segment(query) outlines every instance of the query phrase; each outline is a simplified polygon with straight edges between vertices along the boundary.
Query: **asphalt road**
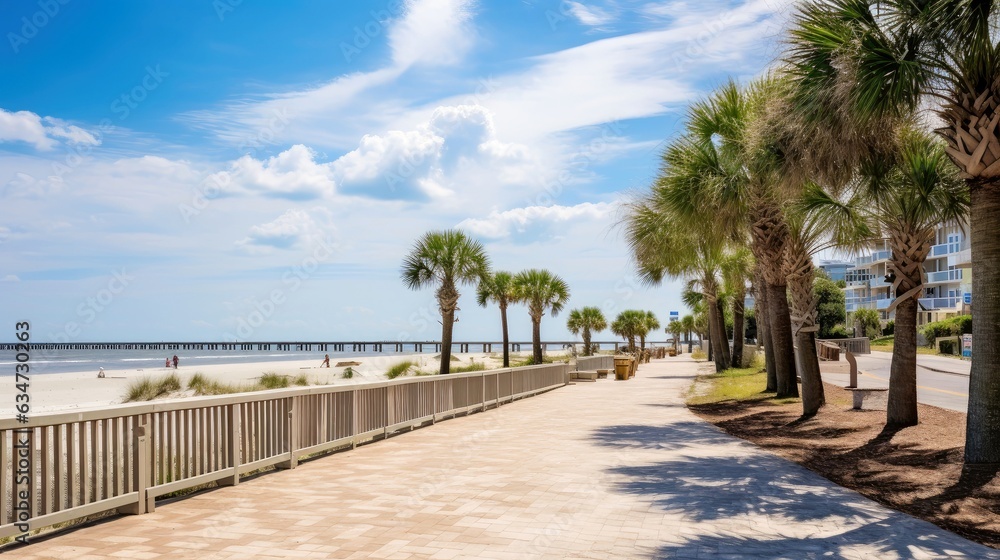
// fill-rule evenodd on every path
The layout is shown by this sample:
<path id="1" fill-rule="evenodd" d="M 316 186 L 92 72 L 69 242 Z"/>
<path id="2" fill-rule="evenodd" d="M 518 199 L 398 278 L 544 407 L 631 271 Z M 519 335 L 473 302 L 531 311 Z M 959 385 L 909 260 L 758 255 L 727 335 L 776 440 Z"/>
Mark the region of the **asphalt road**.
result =
<path id="1" fill-rule="evenodd" d="M 918 402 L 962 412 L 967 412 L 968 400 L 969 374 L 971 365 L 969 361 L 950 358 L 917 354 L 917 364 Z M 858 385 L 862 388 L 887 388 L 889 384 L 891 353 L 874 351 L 869 355 L 857 355 L 859 371 Z M 849 376 L 845 373 L 832 373 L 824 371 L 823 376 L 825 381 L 842 386 L 847 386 Z M 841 363 L 846 360 L 842 356 Z"/>

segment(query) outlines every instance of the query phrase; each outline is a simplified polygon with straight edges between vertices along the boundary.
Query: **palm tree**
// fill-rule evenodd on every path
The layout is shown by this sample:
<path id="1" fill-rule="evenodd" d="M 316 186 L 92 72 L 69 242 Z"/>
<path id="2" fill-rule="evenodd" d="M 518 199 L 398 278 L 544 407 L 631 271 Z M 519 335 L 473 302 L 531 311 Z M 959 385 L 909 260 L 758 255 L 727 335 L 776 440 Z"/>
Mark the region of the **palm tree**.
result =
<path id="1" fill-rule="evenodd" d="M 718 271 L 725 239 L 718 235 L 718 231 L 709 227 L 710 221 L 690 222 L 676 211 L 670 200 L 670 189 L 660 181 L 649 193 L 629 203 L 624 207 L 624 225 L 627 241 L 641 281 L 650 285 L 659 285 L 665 277 L 691 277 L 704 298 L 708 312 L 710 341 L 715 350 L 713 355 L 717 371 L 722 371 L 730 366 L 718 349 L 722 347 L 726 332 L 718 315 L 717 301 L 719 294 Z"/>
<path id="2" fill-rule="evenodd" d="M 745 335 L 744 320 L 747 285 L 751 278 L 755 263 L 752 255 L 749 250 L 743 247 L 737 247 L 726 254 L 721 264 L 721 271 L 726 289 L 731 295 L 731 302 L 733 318 L 733 347 L 731 359 L 732 367 L 737 368 L 742 367 L 742 360 Z"/>
<path id="3" fill-rule="evenodd" d="M 646 316 L 645 312 L 637 310 L 626 310 L 621 312 L 611 324 L 610 329 L 613 333 L 623 338 L 628 344 L 628 350 L 632 353 L 636 353 L 636 341 L 641 331 L 646 327 Z"/>
<path id="4" fill-rule="evenodd" d="M 684 139 L 669 145 L 663 156 L 662 170 L 657 185 L 668 191 L 669 206 L 689 224 L 701 224 L 741 245 L 749 238 L 750 248 L 759 266 L 758 291 L 768 291 L 762 301 L 766 302 L 771 336 L 771 353 L 776 375 L 776 389 L 780 397 L 798 397 L 787 291 L 787 281 L 783 267 L 788 238 L 788 229 L 783 210 L 784 198 L 779 190 L 782 147 L 778 139 L 761 142 L 755 140 L 755 122 L 767 116 L 767 100 L 780 90 L 778 81 L 768 77 L 742 89 L 731 81 L 704 100 L 694 104 L 690 110 Z M 723 336 L 718 348 L 728 354 L 728 339 Z"/>
<path id="5" fill-rule="evenodd" d="M 868 240 L 888 238 L 891 250 L 888 269 L 895 278 L 892 287 L 895 298 L 886 311 L 895 310 L 895 334 L 887 412 L 887 424 L 891 426 L 914 426 L 918 420 L 916 370 L 918 300 L 923 292 L 924 263 L 930 251 L 936 224 L 944 222 L 962 222 L 970 207 L 967 191 L 946 156 L 944 146 L 924 133 L 905 129 L 901 133 L 896 153 L 869 159 L 861 166 L 849 199 L 845 201 L 837 200 L 821 191 L 813 191 L 808 202 L 813 209 L 831 209 L 835 215 L 852 216 L 851 221 L 863 221 L 873 233 Z"/>
<path id="6" fill-rule="evenodd" d="M 642 326 L 639 332 L 640 344 L 640 351 L 645 351 L 645 340 L 649 333 L 658 330 L 661 326 L 653 311 L 645 311 Z"/>
<path id="7" fill-rule="evenodd" d="M 688 353 L 691 353 L 692 349 L 692 333 L 695 329 L 695 317 L 691 314 L 686 314 L 679 321 L 682 326 L 687 338 L 688 346 Z"/>
<path id="8" fill-rule="evenodd" d="M 937 111 L 944 125 L 937 130 L 947 143 L 946 151 L 970 191 L 970 211 L 973 289 L 978 302 L 973 318 L 973 337 L 981 342 L 972 360 L 964 460 L 967 465 L 1000 463 L 1000 377 L 1000 345 L 996 341 L 995 326 L 1000 323 L 1000 215 L 1000 138 L 997 133 L 1000 65 L 998 38 L 993 27 L 1000 12 L 1000 5 L 990 2 L 958 2 L 951 0 L 930 0 L 923 2 L 858 3 L 848 0 L 820 0 L 804 4 L 794 20 L 789 61 L 800 88 L 799 103 L 819 131 L 827 129 L 822 116 L 847 112 L 854 130 L 877 130 L 886 119 L 911 116 L 927 106 Z M 842 155 L 854 134 L 833 140 L 843 143 L 828 155 Z M 825 111 L 831 106 L 842 108 L 838 112 Z M 853 152 L 864 154 L 866 146 Z"/>
<path id="9" fill-rule="evenodd" d="M 436 294 L 442 319 L 442 344 L 441 361 L 439 373 L 446 374 L 450 371 L 452 336 L 455 312 L 458 308 L 459 293 L 458 286 L 464 284 L 476 284 L 489 274 L 490 261 L 481 243 L 466 236 L 463 232 L 457 230 L 429 231 L 416 242 L 411 251 L 404 259 L 401 277 L 407 287 L 414 290 L 434 285 L 438 286 Z"/>
<path id="10" fill-rule="evenodd" d="M 681 335 L 684 333 L 685 329 L 681 320 L 672 320 L 668 325 L 665 331 L 672 335 L 675 353 L 680 351 L 679 344 Z"/>
<path id="11" fill-rule="evenodd" d="M 514 276 L 513 280 L 514 292 L 517 301 L 527 304 L 533 327 L 533 363 L 538 364 L 543 363 L 543 359 L 540 335 L 540 320 L 548 308 L 555 317 L 569 299 L 570 291 L 566 281 L 546 270 L 530 269 L 521 272 Z"/>
<path id="12" fill-rule="evenodd" d="M 483 278 L 477 289 L 477 303 L 484 308 L 491 301 L 496 302 L 500 309 L 502 330 L 503 352 L 503 368 L 510 367 L 509 356 L 509 341 L 507 317 L 507 309 L 510 303 L 515 302 L 513 282 L 513 277 L 509 272 L 498 271 Z"/>
<path id="13" fill-rule="evenodd" d="M 581 309 L 575 309 L 570 312 L 567 323 L 567 328 L 575 335 L 582 334 L 584 345 L 584 356 L 588 356 L 592 355 L 592 333 L 602 331 L 607 328 L 607 322 L 601 310 L 596 307 L 585 307 Z"/>

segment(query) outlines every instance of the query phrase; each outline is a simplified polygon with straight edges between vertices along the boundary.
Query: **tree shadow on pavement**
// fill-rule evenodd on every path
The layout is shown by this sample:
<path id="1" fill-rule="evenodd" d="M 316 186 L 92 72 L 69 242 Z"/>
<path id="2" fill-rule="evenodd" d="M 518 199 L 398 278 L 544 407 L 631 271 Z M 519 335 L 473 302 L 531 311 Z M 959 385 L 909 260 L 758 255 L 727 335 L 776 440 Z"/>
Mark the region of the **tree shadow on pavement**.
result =
<path id="1" fill-rule="evenodd" d="M 663 450 L 670 460 L 641 464 L 631 462 L 606 470 L 613 478 L 612 487 L 619 492 L 640 497 L 666 513 L 681 516 L 685 525 L 675 536 L 648 554 L 655 558 L 704 558 L 717 556 L 739 558 L 871 558 L 956 557 L 1000 559 L 1000 552 L 965 540 L 905 514 L 887 510 L 849 490 L 837 486 L 802 467 L 766 453 L 745 453 L 745 448 L 711 426 L 697 421 L 663 425 L 618 425 L 595 430 L 592 436 L 598 445 L 626 449 Z M 690 456 L 677 456 L 687 448 L 691 448 Z"/>
<path id="2" fill-rule="evenodd" d="M 711 445 L 731 443 L 737 440 L 705 422 L 683 421 L 664 425 L 619 425 L 602 427 L 594 430 L 591 436 L 599 446 L 619 448 L 636 448 L 674 450 L 694 445 Z"/>

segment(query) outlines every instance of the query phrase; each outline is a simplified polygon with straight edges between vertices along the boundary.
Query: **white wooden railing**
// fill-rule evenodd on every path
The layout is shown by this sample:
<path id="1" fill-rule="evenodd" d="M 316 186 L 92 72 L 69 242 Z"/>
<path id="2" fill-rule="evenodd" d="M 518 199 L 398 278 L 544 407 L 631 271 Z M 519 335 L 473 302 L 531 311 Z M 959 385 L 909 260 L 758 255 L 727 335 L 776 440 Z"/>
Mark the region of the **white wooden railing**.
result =
<path id="1" fill-rule="evenodd" d="M 578 357 L 576 362 L 577 370 L 582 371 L 592 371 L 600 369 L 605 369 L 614 370 L 614 355 L 596 355 L 598 356 L 582 357 Z"/>
<path id="2" fill-rule="evenodd" d="M 265 467 L 294 468 L 301 457 L 328 450 L 353 447 L 363 442 L 385 437 L 393 432 L 492 407 L 566 385 L 570 366 L 565 363 L 348 385 L 293 388 L 210 397 L 198 397 L 122 405 L 93 410 L 32 415 L 27 424 L 0 418 L 0 538 L 22 534 L 26 517 L 30 531 L 112 510 L 135 514 L 153 511 L 156 497 L 213 482 L 223 485 L 239 484 L 240 476 Z"/>

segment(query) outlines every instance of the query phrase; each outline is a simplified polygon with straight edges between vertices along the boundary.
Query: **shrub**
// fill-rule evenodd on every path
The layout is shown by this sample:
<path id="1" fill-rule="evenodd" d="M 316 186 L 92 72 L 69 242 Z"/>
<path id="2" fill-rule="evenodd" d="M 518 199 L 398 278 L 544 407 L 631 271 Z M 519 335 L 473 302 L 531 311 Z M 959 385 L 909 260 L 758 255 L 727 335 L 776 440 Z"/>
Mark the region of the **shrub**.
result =
<path id="1" fill-rule="evenodd" d="M 886 324 L 882 331 L 883 336 L 890 336 L 894 335 L 894 320 L 889 320 Z"/>
<path id="2" fill-rule="evenodd" d="M 740 363 L 741 368 L 751 368 L 758 367 L 758 361 L 762 366 L 763 364 L 761 360 L 762 357 L 759 353 L 757 347 L 753 346 L 745 346 L 743 352 L 741 364 Z"/>
<path id="3" fill-rule="evenodd" d="M 692 359 L 697 360 L 703 360 L 707 359 L 707 353 L 700 349 L 694 349 L 691 353 Z"/>
<path id="4" fill-rule="evenodd" d="M 309 380 L 306 374 L 301 374 L 294 378 L 292 383 L 297 386 L 309 386 Z"/>
<path id="5" fill-rule="evenodd" d="M 400 376 L 407 374 L 411 368 L 413 368 L 416 364 L 411 361 L 403 361 L 392 366 L 386 373 L 386 377 L 389 379 L 394 379 Z"/>
<path id="6" fill-rule="evenodd" d="M 841 325 L 837 325 L 831 329 L 830 328 L 828 339 L 835 339 L 852 338 L 854 334 L 847 330 L 845 326 Z"/>
<path id="7" fill-rule="evenodd" d="M 353 378 L 355 372 L 354 371 L 352 367 L 347 367 L 342 373 L 341 377 L 344 379 L 349 379 Z"/>
<path id="8" fill-rule="evenodd" d="M 968 334 L 972 332 L 972 323 L 970 314 L 958 316 L 926 324 L 921 330 L 921 334 L 925 337 L 928 346 L 933 348 L 935 345 L 935 339 L 939 337 L 961 336 L 963 334 Z"/>

